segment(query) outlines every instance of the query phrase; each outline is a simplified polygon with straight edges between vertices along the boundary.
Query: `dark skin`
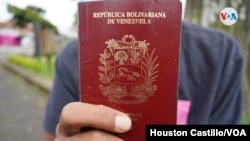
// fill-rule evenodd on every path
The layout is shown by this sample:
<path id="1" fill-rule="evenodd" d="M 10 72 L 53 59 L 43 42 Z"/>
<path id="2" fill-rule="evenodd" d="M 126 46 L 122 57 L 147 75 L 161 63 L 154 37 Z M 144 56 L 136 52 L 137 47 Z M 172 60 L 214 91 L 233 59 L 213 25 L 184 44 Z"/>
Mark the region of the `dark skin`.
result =
<path id="1" fill-rule="evenodd" d="M 68 104 L 63 108 L 59 122 L 57 125 L 56 134 L 55 136 L 45 130 L 42 136 L 42 141 L 123 141 L 120 138 L 110 133 L 123 133 L 129 131 L 131 127 L 131 121 L 129 117 L 125 114 L 121 112 L 111 108 L 101 105 L 97 105 L 79 102 L 73 102 Z M 80 132 L 80 129 L 86 127 L 91 127 L 91 130 L 87 130 L 83 132 Z"/>

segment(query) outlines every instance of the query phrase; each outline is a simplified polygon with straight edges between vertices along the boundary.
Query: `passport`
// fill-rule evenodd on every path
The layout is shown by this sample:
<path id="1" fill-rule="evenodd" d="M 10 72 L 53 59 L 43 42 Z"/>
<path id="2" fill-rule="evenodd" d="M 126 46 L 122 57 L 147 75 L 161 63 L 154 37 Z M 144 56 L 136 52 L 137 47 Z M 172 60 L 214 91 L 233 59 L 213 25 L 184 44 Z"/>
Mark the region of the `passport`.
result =
<path id="1" fill-rule="evenodd" d="M 78 26 L 79 48 L 80 101 L 88 103 L 105 105 L 121 111 L 127 114 L 132 119 L 132 129 L 125 133 L 119 135 L 122 139 L 132 141 L 144 141 L 146 137 L 146 125 L 165 125 L 169 124 L 176 125 L 179 70 L 180 46 L 181 20 L 182 8 L 180 0 L 106 0 L 104 1 L 84 1 L 78 3 Z"/>

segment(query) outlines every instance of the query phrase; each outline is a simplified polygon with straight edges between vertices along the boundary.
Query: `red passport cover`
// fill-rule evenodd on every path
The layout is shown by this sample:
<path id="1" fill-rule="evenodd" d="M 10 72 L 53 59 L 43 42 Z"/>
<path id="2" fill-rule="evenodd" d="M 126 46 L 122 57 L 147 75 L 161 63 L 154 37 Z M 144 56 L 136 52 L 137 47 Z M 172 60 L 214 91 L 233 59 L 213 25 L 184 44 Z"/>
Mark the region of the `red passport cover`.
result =
<path id="1" fill-rule="evenodd" d="M 180 45 L 181 17 L 182 9 L 180 0 L 107 0 L 105 1 L 96 1 L 82 2 L 78 3 L 79 33 L 80 97 L 80 101 L 95 104 L 102 104 L 119 110 L 128 114 L 132 121 L 133 128 L 128 132 L 120 135 L 121 138 L 131 141 L 145 141 L 146 124 L 176 124 L 178 79 L 179 69 Z"/>

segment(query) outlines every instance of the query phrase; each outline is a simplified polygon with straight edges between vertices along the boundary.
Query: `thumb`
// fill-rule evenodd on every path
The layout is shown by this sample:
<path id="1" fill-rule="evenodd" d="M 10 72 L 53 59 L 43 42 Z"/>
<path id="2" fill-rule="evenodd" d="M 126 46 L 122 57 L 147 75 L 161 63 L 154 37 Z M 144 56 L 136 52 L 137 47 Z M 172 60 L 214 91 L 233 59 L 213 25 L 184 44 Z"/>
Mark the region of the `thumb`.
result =
<path id="1" fill-rule="evenodd" d="M 65 106 L 62 111 L 60 120 L 59 121 L 57 130 L 63 135 L 71 135 L 71 134 L 76 132 L 85 127 L 90 128 L 100 129 L 103 130 L 116 133 L 122 133 L 128 131 L 131 127 L 131 119 L 125 114 L 119 111 L 106 106 L 101 105 L 87 104 L 89 103 L 74 102 L 76 103 L 71 103 Z"/>

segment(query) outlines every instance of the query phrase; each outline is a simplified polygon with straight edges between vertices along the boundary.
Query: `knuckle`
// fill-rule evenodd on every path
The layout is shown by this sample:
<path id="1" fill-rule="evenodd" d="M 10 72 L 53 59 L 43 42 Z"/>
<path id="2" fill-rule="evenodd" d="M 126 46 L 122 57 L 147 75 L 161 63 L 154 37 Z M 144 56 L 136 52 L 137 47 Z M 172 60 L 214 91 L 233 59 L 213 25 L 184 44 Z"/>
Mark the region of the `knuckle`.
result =
<path id="1" fill-rule="evenodd" d="M 89 131 L 87 134 L 87 138 L 90 140 L 104 139 L 105 138 L 105 134 L 103 132 L 96 130 L 91 130 L 93 131 Z"/>
<path id="2" fill-rule="evenodd" d="M 72 122 L 71 118 L 73 118 L 70 116 L 74 115 L 75 111 L 74 112 L 75 108 L 74 108 L 76 104 L 77 103 L 70 103 L 66 105 L 65 105 L 62 110 L 61 113 L 60 120 L 60 124 L 62 125 L 66 125 L 70 124 L 71 120 Z"/>

